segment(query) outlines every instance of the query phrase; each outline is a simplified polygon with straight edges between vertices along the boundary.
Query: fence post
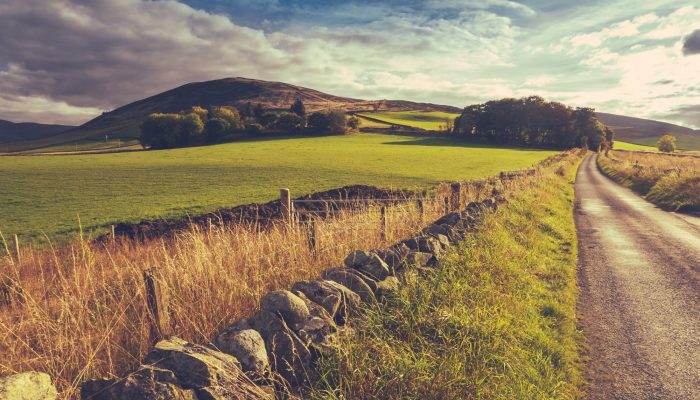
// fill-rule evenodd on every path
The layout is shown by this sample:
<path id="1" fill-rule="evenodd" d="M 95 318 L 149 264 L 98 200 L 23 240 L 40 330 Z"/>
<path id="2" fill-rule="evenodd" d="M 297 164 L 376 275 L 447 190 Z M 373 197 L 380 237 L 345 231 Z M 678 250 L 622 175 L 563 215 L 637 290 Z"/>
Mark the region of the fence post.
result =
<path id="1" fill-rule="evenodd" d="M 446 196 L 444 199 L 444 210 L 445 214 L 449 214 L 450 212 L 450 201 L 449 197 Z"/>
<path id="2" fill-rule="evenodd" d="M 146 304 L 148 312 L 149 326 L 149 330 L 151 343 L 155 343 L 171 335 L 167 298 L 161 287 L 161 280 L 157 268 L 151 267 L 143 272 L 143 276 L 145 285 L 146 297 Z"/>
<path id="3" fill-rule="evenodd" d="M 17 234 L 14 234 L 14 238 L 13 236 L 14 242 L 15 252 L 18 264 L 21 264 L 21 260 L 20 247 L 19 239 Z"/>
<path id="4" fill-rule="evenodd" d="M 317 218 L 311 218 L 309 222 L 308 229 L 308 234 L 309 246 L 313 253 L 316 253 L 318 249 L 317 234 Z"/>
<path id="5" fill-rule="evenodd" d="M 116 225 L 110 225 L 110 229 L 111 239 L 113 243 L 113 245 L 116 241 L 115 226 Z"/>
<path id="6" fill-rule="evenodd" d="M 456 211 L 460 209 L 461 209 L 461 183 L 457 182 L 451 185 L 452 197 L 452 211 Z"/>
<path id="7" fill-rule="evenodd" d="M 387 239 L 387 229 L 386 210 L 386 206 L 382 206 L 380 209 L 380 217 L 381 239 L 384 241 L 388 240 Z"/>
<path id="8" fill-rule="evenodd" d="M 290 190 L 283 187 L 280 191 L 280 197 L 282 216 L 283 220 L 287 223 L 292 223 L 292 204 L 291 199 Z"/>
<path id="9" fill-rule="evenodd" d="M 418 209 L 419 215 L 419 221 L 421 225 L 424 223 L 424 206 L 423 199 L 418 199 L 417 202 Z"/>

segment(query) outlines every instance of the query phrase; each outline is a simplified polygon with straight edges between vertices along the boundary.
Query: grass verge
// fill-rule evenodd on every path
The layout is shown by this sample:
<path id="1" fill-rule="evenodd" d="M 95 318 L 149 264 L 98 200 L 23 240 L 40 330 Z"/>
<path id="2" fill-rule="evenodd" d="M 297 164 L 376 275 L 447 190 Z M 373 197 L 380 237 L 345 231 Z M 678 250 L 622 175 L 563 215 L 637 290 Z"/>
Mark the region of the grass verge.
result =
<path id="1" fill-rule="evenodd" d="M 700 211 L 700 157 L 685 156 L 687 157 L 676 156 L 660 153 L 656 154 L 627 152 L 613 152 L 610 158 L 598 157 L 598 166 L 603 173 L 612 179 L 630 188 L 643 196 L 648 200 L 664 209 L 674 211 Z"/>
<path id="2" fill-rule="evenodd" d="M 578 395 L 581 382 L 579 351 L 580 336 L 575 327 L 577 238 L 573 218 L 573 179 L 580 157 L 570 157 L 564 163 L 549 168 L 528 188 L 521 191 L 496 213 L 487 216 L 480 228 L 443 261 L 442 267 L 427 275 L 407 274 L 406 283 L 396 297 L 378 310 L 369 310 L 357 324 L 356 332 L 344 340 L 339 350 L 321 362 L 322 377 L 312 390 L 314 399 L 456 399 L 460 398 L 509 399 L 572 398 Z"/>

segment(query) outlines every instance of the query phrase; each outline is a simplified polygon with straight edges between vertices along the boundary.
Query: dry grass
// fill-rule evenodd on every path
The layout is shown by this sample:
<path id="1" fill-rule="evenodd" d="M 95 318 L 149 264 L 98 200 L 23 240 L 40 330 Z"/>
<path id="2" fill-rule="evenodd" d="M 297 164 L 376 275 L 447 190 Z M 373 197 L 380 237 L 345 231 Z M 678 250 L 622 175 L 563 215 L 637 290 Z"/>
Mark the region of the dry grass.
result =
<path id="1" fill-rule="evenodd" d="M 647 199 L 665 209 L 676 211 L 700 211 L 700 157 L 692 156 L 680 156 L 661 153 L 635 152 L 612 152 L 612 158 L 599 157 L 599 166 L 606 175 L 642 194 Z"/>
<path id="2" fill-rule="evenodd" d="M 254 313 L 261 296 L 271 290 L 290 287 L 297 280 L 317 276 L 321 270 L 340 264 L 349 251 L 355 249 L 384 247 L 418 231 L 423 225 L 414 202 L 389 207 L 387 212 L 388 230 L 386 240 L 382 239 L 379 228 L 379 214 L 377 206 L 339 213 L 336 218 L 318 222 L 318 252 L 310 251 L 306 227 L 277 225 L 261 232 L 254 226 L 214 227 L 208 230 L 195 227 L 168 240 L 153 240 L 142 243 L 127 240 L 104 244 L 91 243 L 78 238 L 68 246 L 44 248 L 22 247 L 19 259 L 7 241 L 0 257 L 0 282 L 12 282 L 14 302 L 12 306 L 0 305 L 0 375 L 29 370 L 43 371 L 52 376 L 63 398 L 77 398 L 80 383 L 86 379 L 104 376 L 118 376 L 137 365 L 150 348 L 142 272 L 149 267 L 156 266 L 162 276 L 162 285 L 169 298 L 172 328 L 178 337 L 200 343 L 207 342 L 215 333 L 233 320 Z M 425 200 L 424 222 L 430 222 L 444 213 L 443 196 L 438 200 Z M 464 187 L 466 199 L 477 200 L 491 192 L 493 186 L 472 184 Z"/>

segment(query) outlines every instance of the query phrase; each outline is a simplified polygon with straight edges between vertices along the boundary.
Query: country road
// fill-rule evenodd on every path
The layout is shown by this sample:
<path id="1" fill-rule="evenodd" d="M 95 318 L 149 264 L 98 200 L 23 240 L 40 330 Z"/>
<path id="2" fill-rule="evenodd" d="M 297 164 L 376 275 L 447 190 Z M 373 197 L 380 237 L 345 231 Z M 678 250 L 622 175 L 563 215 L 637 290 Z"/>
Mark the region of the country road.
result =
<path id="1" fill-rule="evenodd" d="M 584 369 L 585 378 L 590 382 L 587 392 L 589 399 L 700 399 L 700 219 L 662 211 L 627 189 L 613 182 L 598 171 L 594 156 L 589 156 L 583 162 L 578 172 L 575 188 L 576 202 L 575 217 L 579 238 L 579 322 L 586 338 L 589 359 Z"/>

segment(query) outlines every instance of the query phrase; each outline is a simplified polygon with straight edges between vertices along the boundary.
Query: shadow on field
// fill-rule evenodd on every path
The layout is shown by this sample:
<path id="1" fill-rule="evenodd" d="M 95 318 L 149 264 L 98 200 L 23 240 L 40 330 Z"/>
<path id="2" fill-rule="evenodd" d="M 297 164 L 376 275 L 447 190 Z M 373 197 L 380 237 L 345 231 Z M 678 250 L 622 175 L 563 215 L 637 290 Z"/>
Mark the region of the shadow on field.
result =
<path id="1" fill-rule="evenodd" d="M 416 137 L 415 140 L 407 141 L 392 141 L 384 142 L 381 144 L 390 145 L 428 146 L 447 146 L 469 148 L 476 148 L 493 149 L 493 148 L 532 152 L 541 151 L 552 151 L 552 149 L 547 149 L 532 147 L 522 147 L 503 145 L 495 143 L 481 142 L 468 141 L 461 139 L 450 137 L 433 137 L 429 138 L 421 137 Z"/>

